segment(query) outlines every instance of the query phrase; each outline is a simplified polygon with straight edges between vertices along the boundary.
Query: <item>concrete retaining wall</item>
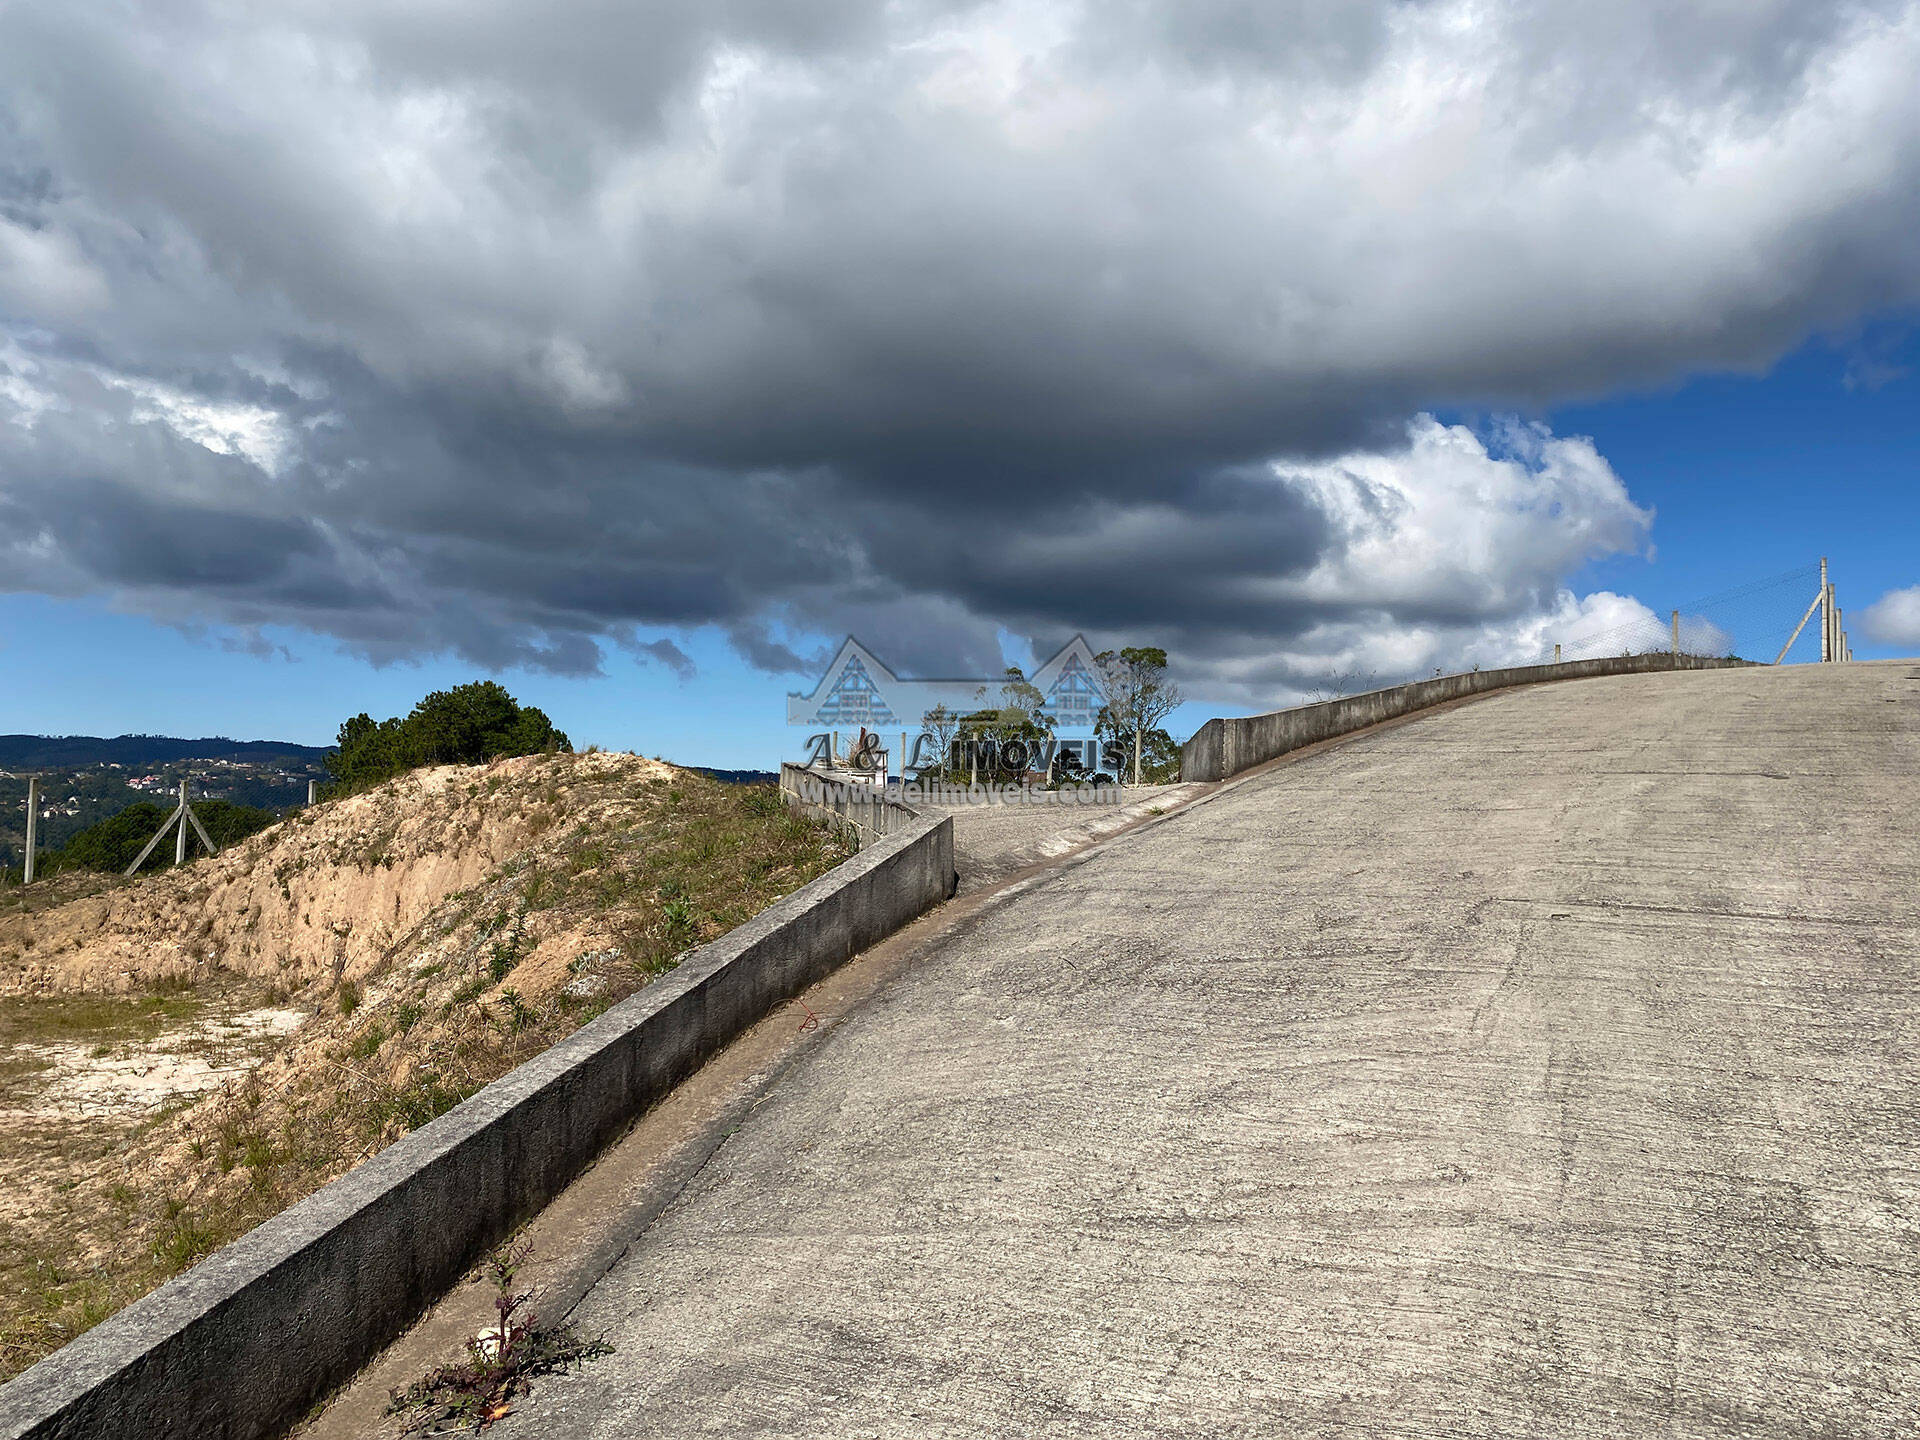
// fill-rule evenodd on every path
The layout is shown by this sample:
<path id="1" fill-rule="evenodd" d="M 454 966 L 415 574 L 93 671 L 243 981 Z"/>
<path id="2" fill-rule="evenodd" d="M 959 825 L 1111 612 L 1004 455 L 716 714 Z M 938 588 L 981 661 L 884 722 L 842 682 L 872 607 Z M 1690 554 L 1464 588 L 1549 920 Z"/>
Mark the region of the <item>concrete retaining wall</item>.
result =
<path id="1" fill-rule="evenodd" d="M 514 1226 L 540 1209 L 634 1119 L 727 1043 L 778 1005 L 951 894 L 955 877 L 951 820 L 909 816 L 910 823 L 692 956 L 670 973 L 443 1116 L 80 1337 L 0 1389 L 0 1438 L 16 1440 L 252 1440 L 284 1430 L 382 1348 Z"/>
<path id="2" fill-rule="evenodd" d="M 849 827 L 861 848 L 920 823 L 915 810 L 886 797 L 883 785 L 854 780 L 844 775 L 825 775 L 802 766 L 783 761 L 780 774 L 780 788 L 790 807 L 812 818 Z"/>
<path id="3" fill-rule="evenodd" d="M 1209 720 L 1181 749 L 1181 781 L 1218 781 L 1302 747 L 1428 707 L 1487 691 L 1540 682 L 1690 669 L 1736 668 L 1752 662 L 1667 654 L 1602 658 L 1450 675 L 1335 700 L 1250 717 Z"/>

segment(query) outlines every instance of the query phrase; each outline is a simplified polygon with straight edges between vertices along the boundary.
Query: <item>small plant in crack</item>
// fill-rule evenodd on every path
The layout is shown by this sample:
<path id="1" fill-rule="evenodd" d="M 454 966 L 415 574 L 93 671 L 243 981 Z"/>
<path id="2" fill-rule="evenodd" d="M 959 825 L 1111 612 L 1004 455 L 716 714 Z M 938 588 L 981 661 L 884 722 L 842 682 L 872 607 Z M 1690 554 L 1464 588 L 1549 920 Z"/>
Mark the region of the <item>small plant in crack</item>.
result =
<path id="1" fill-rule="evenodd" d="M 531 1255 L 530 1243 L 499 1249 L 483 1266 L 483 1275 L 494 1288 L 495 1325 L 468 1342 L 466 1358 L 459 1364 L 438 1368 L 402 1391 L 392 1391 L 388 1414 L 405 1416 L 407 1435 L 437 1435 L 480 1432 L 512 1412 L 514 1400 L 528 1392 L 532 1377 L 561 1372 L 613 1352 L 604 1339 L 583 1339 L 571 1323 L 543 1326 L 531 1305 L 533 1292 L 515 1289 L 518 1274 Z"/>

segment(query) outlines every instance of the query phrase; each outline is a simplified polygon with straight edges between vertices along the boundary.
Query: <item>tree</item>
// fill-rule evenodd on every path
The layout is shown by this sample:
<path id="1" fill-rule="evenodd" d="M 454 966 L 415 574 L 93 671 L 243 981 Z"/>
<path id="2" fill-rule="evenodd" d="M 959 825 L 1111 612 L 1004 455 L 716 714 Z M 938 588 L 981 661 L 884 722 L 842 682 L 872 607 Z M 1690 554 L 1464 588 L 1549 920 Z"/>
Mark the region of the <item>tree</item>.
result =
<path id="1" fill-rule="evenodd" d="M 946 776 L 952 763 L 954 743 L 960 732 L 961 716 L 941 702 L 922 716 L 923 731 L 932 736 L 936 744 L 937 765 L 923 768 L 933 770 L 942 777 Z M 917 746 L 914 758 L 919 758 Z"/>
<path id="2" fill-rule="evenodd" d="M 1103 708 L 1095 727 L 1101 755 L 1106 758 L 1105 763 L 1124 780 L 1136 757 L 1139 766 L 1133 783 L 1152 784 L 1171 783 L 1178 778 L 1180 749 L 1167 730 L 1157 727 L 1145 729 L 1137 737 L 1132 729 L 1116 724 Z"/>
<path id="3" fill-rule="evenodd" d="M 984 706 L 973 711 L 959 714 L 956 719 L 956 737 L 969 742 L 969 781 L 977 779 L 980 741 L 986 737 L 989 727 L 995 722 L 998 712 L 992 707 Z M 987 695 L 986 686 L 975 688 L 973 699 L 983 703 Z M 956 766 L 954 773 L 957 779 L 959 772 Z"/>
<path id="4" fill-rule="evenodd" d="M 1166 729 L 1156 727 L 1143 730 L 1143 744 L 1136 748 L 1143 762 L 1143 780 L 1149 784 L 1175 784 L 1180 778 L 1181 748 Z"/>
<path id="5" fill-rule="evenodd" d="M 1052 738 L 1056 721 L 1044 711 L 1045 695 L 1026 678 L 1020 666 L 1009 666 L 1006 671 L 1001 691 L 1001 704 L 997 709 L 985 712 L 984 733 L 995 741 L 999 752 L 1004 755 L 1010 745 L 1017 743 L 1024 747 L 1030 760 L 1035 753 L 1044 753 L 1047 741 Z"/>
<path id="6" fill-rule="evenodd" d="M 538 707 L 522 706 L 495 681 L 479 681 L 426 695 L 404 719 L 396 717 L 376 722 L 364 712 L 347 720 L 339 728 L 336 752 L 327 760 L 337 794 L 361 789 L 413 768 L 436 764 L 477 764 L 498 757 L 571 750 L 570 741 Z"/>
<path id="7" fill-rule="evenodd" d="M 328 771 L 334 776 L 336 793 L 361 789 L 381 781 L 408 767 L 400 757 L 400 729 L 403 723 L 399 717 L 377 722 L 363 712 L 343 722 L 338 731 L 335 751 L 327 760 Z"/>
<path id="8" fill-rule="evenodd" d="M 1159 647 L 1128 647 L 1117 651 L 1109 650 L 1094 656 L 1104 702 L 1096 728 L 1127 736 L 1133 755 L 1134 785 L 1142 784 L 1145 734 L 1155 729 L 1184 699 L 1178 686 L 1167 675 L 1167 653 Z"/>

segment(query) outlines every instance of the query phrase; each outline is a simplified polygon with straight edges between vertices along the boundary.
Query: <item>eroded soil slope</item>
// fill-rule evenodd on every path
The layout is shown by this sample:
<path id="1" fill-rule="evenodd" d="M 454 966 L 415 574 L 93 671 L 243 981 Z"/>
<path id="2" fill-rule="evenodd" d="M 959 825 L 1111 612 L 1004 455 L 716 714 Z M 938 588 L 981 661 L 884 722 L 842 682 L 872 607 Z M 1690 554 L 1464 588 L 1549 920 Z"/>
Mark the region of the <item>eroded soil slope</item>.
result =
<path id="1" fill-rule="evenodd" d="M 771 787 L 736 787 L 637 756 L 590 753 L 421 770 L 367 793 L 307 810 L 226 853 L 150 879 L 14 897 L 0 913 L 0 1378 L 13 1373 L 175 1272 L 438 1114 L 673 965 L 686 950 L 729 929 L 846 856 L 839 838 L 791 816 Z"/>

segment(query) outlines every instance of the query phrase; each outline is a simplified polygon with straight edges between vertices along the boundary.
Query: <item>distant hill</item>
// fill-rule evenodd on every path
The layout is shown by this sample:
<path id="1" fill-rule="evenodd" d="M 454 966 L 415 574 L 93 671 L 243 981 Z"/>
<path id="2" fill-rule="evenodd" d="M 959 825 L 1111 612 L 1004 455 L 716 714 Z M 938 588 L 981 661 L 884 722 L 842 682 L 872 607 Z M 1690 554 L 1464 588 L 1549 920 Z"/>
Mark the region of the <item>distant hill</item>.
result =
<path id="1" fill-rule="evenodd" d="M 332 750 L 280 741 L 129 735 L 112 737 L 0 735 L 0 873 L 18 868 L 24 855 L 25 801 L 29 776 L 39 781 L 42 814 L 37 838 L 44 852 L 59 849 L 79 833 L 145 801 L 170 809 L 182 780 L 196 799 L 215 800 L 282 813 L 305 803 L 310 782 L 326 783 L 330 777 L 324 763 Z"/>
<path id="2" fill-rule="evenodd" d="M 48 736 L 13 734 L 0 736 L 0 769 L 66 769 L 102 764 L 129 766 L 165 765 L 194 759 L 236 759 L 268 764 L 280 759 L 318 766 L 332 749 L 266 740 L 241 741 L 223 737 L 191 739 L 149 735 L 125 735 L 109 738 L 82 736 Z"/>
<path id="3" fill-rule="evenodd" d="M 775 772 L 753 769 L 729 769 L 695 766 L 686 766 L 685 768 L 728 784 L 775 784 L 780 777 Z"/>

